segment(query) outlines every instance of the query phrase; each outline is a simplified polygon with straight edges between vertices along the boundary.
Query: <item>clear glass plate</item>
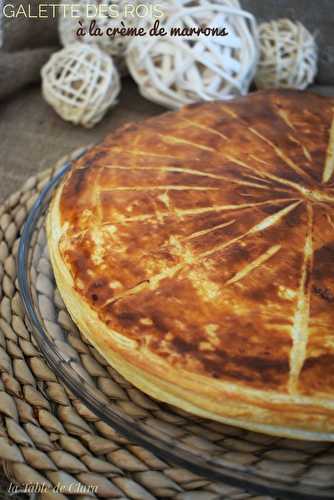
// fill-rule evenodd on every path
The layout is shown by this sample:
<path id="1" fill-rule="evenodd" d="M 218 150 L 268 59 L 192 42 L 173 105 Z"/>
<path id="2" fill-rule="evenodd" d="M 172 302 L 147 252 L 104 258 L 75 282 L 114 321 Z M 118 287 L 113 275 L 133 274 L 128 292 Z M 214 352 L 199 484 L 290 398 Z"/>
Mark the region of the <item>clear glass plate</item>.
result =
<path id="1" fill-rule="evenodd" d="M 80 333 L 71 320 L 62 301 L 56 286 L 48 254 L 45 229 L 45 215 L 53 192 L 71 163 L 67 163 L 46 186 L 35 203 L 28 217 L 21 237 L 18 258 L 18 279 L 27 319 L 39 347 L 53 371 L 92 412 L 130 440 L 148 449 L 157 455 L 207 477 L 211 480 L 217 480 L 254 492 L 292 499 L 334 499 L 334 444 L 298 441 L 268 436 L 232 427 L 202 418 L 193 416 L 147 396 L 126 381 L 114 370 L 105 361 Z"/>

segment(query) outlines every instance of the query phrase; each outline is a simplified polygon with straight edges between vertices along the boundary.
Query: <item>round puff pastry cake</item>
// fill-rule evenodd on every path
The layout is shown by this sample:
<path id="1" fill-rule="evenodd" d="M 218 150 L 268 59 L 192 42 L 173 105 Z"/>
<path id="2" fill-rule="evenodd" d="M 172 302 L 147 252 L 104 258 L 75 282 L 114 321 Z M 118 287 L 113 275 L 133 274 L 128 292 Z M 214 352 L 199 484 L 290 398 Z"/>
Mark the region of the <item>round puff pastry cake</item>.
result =
<path id="1" fill-rule="evenodd" d="M 75 162 L 54 197 L 47 219 L 49 249 L 57 284 L 70 313 L 82 332 L 116 370 L 136 386 L 150 395 L 195 414 L 256 431 L 295 438 L 334 441 L 334 100 L 307 93 L 290 91 L 257 93 L 231 101 L 191 105 L 178 111 L 126 126 L 111 135 Z"/>

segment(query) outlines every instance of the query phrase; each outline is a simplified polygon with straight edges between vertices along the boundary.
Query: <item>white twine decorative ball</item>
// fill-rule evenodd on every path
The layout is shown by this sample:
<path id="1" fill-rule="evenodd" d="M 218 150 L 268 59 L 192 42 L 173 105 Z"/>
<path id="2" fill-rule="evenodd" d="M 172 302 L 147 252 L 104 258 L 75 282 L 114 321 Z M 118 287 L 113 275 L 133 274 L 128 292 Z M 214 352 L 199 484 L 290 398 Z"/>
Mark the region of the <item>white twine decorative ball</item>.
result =
<path id="1" fill-rule="evenodd" d="M 238 0 L 171 0 L 166 8 L 163 19 L 160 20 L 160 27 L 165 27 L 167 36 L 149 36 L 132 40 L 128 48 L 126 59 L 130 73 L 138 84 L 141 94 L 148 99 L 173 109 L 192 102 L 231 98 L 236 95 L 243 95 L 247 93 L 255 72 L 258 57 L 257 34 L 255 18 L 249 13 L 241 9 Z M 201 28 L 226 28 L 227 36 L 207 35 L 181 31 L 187 28 Z M 180 28 L 181 36 L 171 36 L 171 28 Z"/>
<path id="2" fill-rule="evenodd" d="M 121 89 L 119 74 L 111 58 L 97 47 L 76 43 L 53 54 L 41 71 L 42 81 L 42 91 L 45 99 L 64 120 L 90 128 L 100 121 L 110 107 L 116 103 L 116 99 Z"/>
<path id="3" fill-rule="evenodd" d="M 281 19 L 273 21 L 262 23 L 259 27 L 260 58 L 255 78 L 256 87 L 260 89 L 273 88 L 285 88 L 304 89 L 313 82 L 317 71 L 317 48 L 315 40 L 311 33 L 299 22 L 294 22 L 288 19 Z"/>
<path id="4" fill-rule="evenodd" d="M 73 0 L 62 0 L 59 12 L 58 29 L 61 42 L 63 46 L 67 46 L 75 42 L 80 42 L 97 45 L 101 49 L 113 56 L 118 64 L 122 64 L 122 59 L 124 55 L 131 38 L 117 34 L 113 37 L 106 35 L 106 29 L 122 28 L 124 26 L 128 28 L 136 26 L 140 20 L 141 16 L 145 16 L 151 2 L 147 0 L 78 0 L 74 3 Z M 104 36 L 95 36 L 89 33 L 89 28 L 92 22 L 96 28 L 100 29 Z M 84 36 L 77 31 L 81 28 L 85 32 Z M 72 10 L 73 3 L 75 8 L 74 16 Z"/>

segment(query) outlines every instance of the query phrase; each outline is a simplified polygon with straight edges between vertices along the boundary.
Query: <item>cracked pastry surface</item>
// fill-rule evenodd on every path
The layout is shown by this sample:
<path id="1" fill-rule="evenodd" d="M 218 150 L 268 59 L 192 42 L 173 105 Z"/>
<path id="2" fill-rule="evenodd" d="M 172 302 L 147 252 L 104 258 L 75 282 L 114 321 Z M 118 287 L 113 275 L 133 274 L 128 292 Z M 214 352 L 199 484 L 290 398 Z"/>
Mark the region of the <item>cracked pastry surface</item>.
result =
<path id="1" fill-rule="evenodd" d="M 57 284 L 70 313 L 81 330 L 113 366 L 135 385 L 152 396 L 199 415 L 253 430 L 296 438 L 334 440 L 334 100 L 305 92 L 271 91 L 257 93 L 228 102 L 197 104 L 119 129 L 75 162 L 54 197 L 47 219 L 49 249 Z"/>

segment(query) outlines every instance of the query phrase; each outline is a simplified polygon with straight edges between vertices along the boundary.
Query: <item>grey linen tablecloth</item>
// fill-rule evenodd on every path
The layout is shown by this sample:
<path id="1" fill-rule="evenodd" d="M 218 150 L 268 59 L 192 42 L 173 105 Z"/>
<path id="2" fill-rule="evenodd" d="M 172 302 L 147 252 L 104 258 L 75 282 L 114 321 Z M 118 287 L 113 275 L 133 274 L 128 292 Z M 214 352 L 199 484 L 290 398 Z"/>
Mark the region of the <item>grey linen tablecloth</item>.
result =
<path id="1" fill-rule="evenodd" d="M 165 109 L 146 100 L 140 96 L 135 85 L 129 77 L 123 81 L 123 90 L 120 98 L 120 102 L 115 108 L 111 109 L 101 123 L 94 128 L 88 130 L 63 121 L 44 101 L 38 85 L 23 90 L 5 101 L 0 102 L 0 200 L 2 200 L 21 186 L 25 179 L 50 166 L 61 157 L 79 147 L 98 142 L 108 133 L 125 123 L 131 121 L 137 121 L 166 111 Z M 316 91 L 323 94 L 334 95 L 334 87 L 315 87 Z"/>
<path id="2" fill-rule="evenodd" d="M 123 81 L 123 91 L 118 105 L 110 110 L 102 122 L 94 128 L 88 130 L 63 121 L 45 102 L 42 97 L 39 86 L 34 86 L 21 91 L 5 101 L 0 102 L 0 200 L 2 200 L 21 186 L 25 179 L 50 166 L 64 155 L 79 147 L 97 142 L 102 139 L 105 135 L 124 123 L 138 120 L 161 113 L 164 109 L 151 103 L 139 96 L 135 85 L 129 78 Z"/>

